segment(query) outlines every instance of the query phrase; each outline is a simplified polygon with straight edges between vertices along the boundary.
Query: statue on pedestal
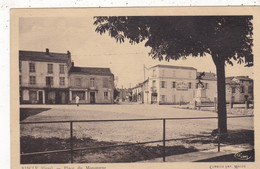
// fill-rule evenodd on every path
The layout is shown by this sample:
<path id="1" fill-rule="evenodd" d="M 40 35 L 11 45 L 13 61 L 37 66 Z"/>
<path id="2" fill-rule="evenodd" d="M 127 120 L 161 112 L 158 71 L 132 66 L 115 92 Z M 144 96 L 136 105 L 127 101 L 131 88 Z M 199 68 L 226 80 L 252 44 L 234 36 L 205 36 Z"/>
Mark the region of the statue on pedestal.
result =
<path id="1" fill-rule="evenodd" d="M 196 94 L 195 102 L 197 103 L 210 102 L 210 99 L 206 97 L 206 90 L 204 85 L 202 81 L 201 81 L 203 77 L 204 75 L 205 77 L 205 72 L 202 72 L 202 74 L 201 72 L 197 78 L 198 80 L 198 86 Z"/>

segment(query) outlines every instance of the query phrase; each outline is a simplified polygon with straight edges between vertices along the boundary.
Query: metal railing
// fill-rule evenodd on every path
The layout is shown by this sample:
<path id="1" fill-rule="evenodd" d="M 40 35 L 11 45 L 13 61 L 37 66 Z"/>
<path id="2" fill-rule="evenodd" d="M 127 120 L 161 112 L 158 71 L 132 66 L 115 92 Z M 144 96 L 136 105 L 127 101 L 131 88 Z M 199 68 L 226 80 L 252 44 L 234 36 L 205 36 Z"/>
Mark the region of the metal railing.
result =
<path id="1" fill-rule="evenodd" d="M 24 153 L 20 154 L 21 156 L 25 156 L 38 155 L 55 153 L 70 152 L 71 160 L 70 162 L 73 163 L 73 153 L 76 151 L 80 151 L 94 149 L 106 148 L 119 147 L 137 145 L 153 143 L 157 143 L 162 142 L 163 144 L 163 162 L 165 162 L 166 152 L 166 141 L 172 141 L 185 140 L 197 138 L 208 138 L 213 136 L 209 135 L 211 136 L 202 136 L 190 137 L 180 138 L 170 139 L 166 139 L 166 121 L 169 120 L 201 120 L 212 119 L 216 119 L 219 117 L 194 117 L 190 118 L 160 118 L 140 119 L 121 119 L 101 120 L 76 120 L 70 121 L 72 120 L 64 121 L 41 121 L 29 122 L 31 121 L 25 122 L 20 122 L 21 125 L 28 124 L 43 124 L 64 123 L 69 123 L 70 125 L 70 149 L 58 150 L 40 152 Z M 163 133 L 162 140 L 158 140 L 143 142 L 134 143 L 117 145 L 102 146 L 94 147 L 90 147 L 74 148 L 73 145 L 73 123 L 82 123 L 82 122 L 86 123 L 107 122 L 128 122 L 130 121 L 162 121 L 163 123 Z M 218 151 L 220 151 L 220 144 L 221 140 L 219 136 L 228 134 L 229 133 L 220 134 L 218 129 L 217 137 L 218 145 Z M 236 118 L 251 117 L 255 117 L 252 115 L 249 115 L 245 116 L 230 116 L 226 118 Z M 232 134 L 235 133 L 241 133 L 239 132 L 232 132 Z"/>

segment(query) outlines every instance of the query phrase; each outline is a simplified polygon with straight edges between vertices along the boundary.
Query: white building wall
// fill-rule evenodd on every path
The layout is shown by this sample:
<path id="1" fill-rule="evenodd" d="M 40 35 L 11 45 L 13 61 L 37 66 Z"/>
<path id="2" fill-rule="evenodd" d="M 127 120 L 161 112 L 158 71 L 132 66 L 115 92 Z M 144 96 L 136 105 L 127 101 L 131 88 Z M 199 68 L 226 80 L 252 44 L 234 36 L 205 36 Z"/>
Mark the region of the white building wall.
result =
<path id="1" fill-rule="evenodd" d="M 214 101 L 214 97 L 218 98 L 217 97 L 217 81 L 211 80 L 202 80 L 203 84 L 207 84 L 206 83 L 208 84 L 206 89 L 205 89 L 206 91 L 206 95 L 208 99 L 209 97 L 210 101 L 214 102 L 212 101 Z"/>
<path id="2" fill-rule="evenodd" d="M 152 87 L 153 82 L 151 81 L 156 80 L 156 85 L 157 97 L 158 101 L 162 104 L 176 104 L 180 102 L 189 102 L 193 99 L 195 95 L 196 81 L 196 70 L 194 69 L 187 69 L 171 68 L 155 67 L 150 69 L 149 74 L 150 75 L 149 80 L 149 85 Z M 183 83 L 186 85 L 187 89 L 183 90 L 179 89 L 177 89 L 177 84 L 179 83 Z M 165 81 L 165 89 L 164 87 L 163 89 L 161 85 L 162 81 Z M 173 87 L 173 83 L 174 81 L 176 85 L 174 89 Z M 189 87 L 189 83 L 191 83 L 191 88 L 187 88 Z M 166 98 L 164 99 L 166 100 L 162 100 L 162 97 Z"/>
<path id="3" fill-rule="evenodd" d="M 33 86 L 38 87 L 46 87 L 46 77 L 49 76 L 53 77 L 53 88 L 68 88 L 68 71 L 67 64 L 65 63 L 44 62 L 28 61 L 21 61 L 21 71 L 20 75 L 22 76 L 22 82 L 21 86 L 24 87 L 31 87 L 32 85 L 28 84 L 30 83 L 30 76 L 36 76 L 36 85 L 33 85 Z M 29 63 L 35 63 L 35 72 L 29 72 Z M 52 74 L 48 74 L 48 64 L 53 64 L 53 72 Z M 65 85 L 63 86 L 60 85 L 60 77 L 65 77 Z M 60 74 L 60 70 L 59 66 L 60 64 L 64 65 L 64 69 L 65 69 L 63 74 Z"/>

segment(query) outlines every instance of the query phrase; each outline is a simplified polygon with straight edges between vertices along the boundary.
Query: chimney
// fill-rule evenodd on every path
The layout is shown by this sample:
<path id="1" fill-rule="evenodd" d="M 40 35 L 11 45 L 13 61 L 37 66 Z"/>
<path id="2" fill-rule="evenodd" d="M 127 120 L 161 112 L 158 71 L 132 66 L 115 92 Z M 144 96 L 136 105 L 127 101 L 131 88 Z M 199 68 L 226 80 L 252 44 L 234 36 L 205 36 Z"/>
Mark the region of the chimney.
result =
<path id="1" fill-rule="evenodd" d="M 71 56 L 71 54 L 69 50 L 67 52 L 68 58 L 72 57 Z"/>
<path id="2" fill-rule="evenodd" d="M 50 49 L 46 48 L 46 55 L 49 55 L 49 50 Z"/>

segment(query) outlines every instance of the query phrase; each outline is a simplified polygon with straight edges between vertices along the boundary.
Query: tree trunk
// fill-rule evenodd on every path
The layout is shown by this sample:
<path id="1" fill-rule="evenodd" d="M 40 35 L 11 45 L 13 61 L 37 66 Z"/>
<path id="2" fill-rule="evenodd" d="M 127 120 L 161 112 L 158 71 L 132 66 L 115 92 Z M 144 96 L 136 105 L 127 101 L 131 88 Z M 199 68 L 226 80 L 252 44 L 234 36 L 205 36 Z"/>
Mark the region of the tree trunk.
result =
<path id="1" fill-rule="evenodd" d="M 226 93 L 225 76 L 225 64 L 224 60 L 219 62 L 216 64 L 217 78 L 217 93 L 218 99 L 217 97 L 218 103 L 217 107 L 218 109 L 218 127 L 220 131 L 220 133 L 226 133 L 227 131 L 227 120 L 226 103 Z"/>

